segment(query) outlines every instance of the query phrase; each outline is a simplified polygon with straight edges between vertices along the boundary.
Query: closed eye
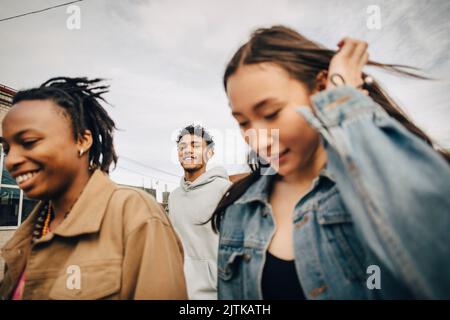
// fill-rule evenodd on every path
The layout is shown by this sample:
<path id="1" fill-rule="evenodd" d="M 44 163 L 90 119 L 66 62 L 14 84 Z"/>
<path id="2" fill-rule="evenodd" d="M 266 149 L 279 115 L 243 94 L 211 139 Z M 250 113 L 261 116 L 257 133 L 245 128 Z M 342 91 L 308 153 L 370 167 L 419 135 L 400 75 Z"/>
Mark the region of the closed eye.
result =
<path id="1" fill-rule="evenodd" d="M 238 122 L 238 123 L 240 127 L 244 127 L 248 125 L 249 123 L 249 121 L 246 121 L 242 122 Z"/>
<path id="2" fill-rule="evenodd" d="M 31 140 L 23 141 L 22 144 L 25 148 L 31 148 L 38 140 L 39 139 L 35 139 Z"/>
<path id="3" fill-rule="evenodd" d="M 278 115 L 281 110 L 281 109 L 278 110 L 268 115 L 264 116 L 265 119 L 269 120 L 273 119 Z"/>

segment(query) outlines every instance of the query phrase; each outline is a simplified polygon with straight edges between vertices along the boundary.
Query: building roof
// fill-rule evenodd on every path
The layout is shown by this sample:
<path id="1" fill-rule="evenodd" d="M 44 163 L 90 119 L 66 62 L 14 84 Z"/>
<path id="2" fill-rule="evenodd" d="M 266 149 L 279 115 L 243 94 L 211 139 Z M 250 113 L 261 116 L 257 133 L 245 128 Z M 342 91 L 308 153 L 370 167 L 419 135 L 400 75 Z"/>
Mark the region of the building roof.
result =
<path id="1" fill-rule="evenodd" d="M 8 95 L 12 96 L 17 92 L 16 90 L 5 85 L 0 84 L 0 92 L 1 92 Z"/>

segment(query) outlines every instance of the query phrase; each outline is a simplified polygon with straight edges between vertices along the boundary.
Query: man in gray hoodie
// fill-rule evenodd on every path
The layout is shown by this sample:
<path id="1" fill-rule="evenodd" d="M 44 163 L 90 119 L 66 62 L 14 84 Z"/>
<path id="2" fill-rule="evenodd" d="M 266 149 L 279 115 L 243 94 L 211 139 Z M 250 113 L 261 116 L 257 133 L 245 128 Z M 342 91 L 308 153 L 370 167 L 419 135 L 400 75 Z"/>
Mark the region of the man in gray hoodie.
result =
<path id="1" fill-rule="evenodd" d="M 180 163 L 184 170 L 184 175 L 181 179 L 180 186 L 169 195 L 169 216 L 183 244 L 185 258 L 184 267 L 189 299 L 200 300 L 210 300 L 217 299 L 217 267 L 218 235 L 213 232 L 210 223 L 201 224 L 209 219 L 221 198 L 231 184 L 225 169 L 219 166 L 206 171 L 207 162 L 214 154 L 214 142 L 208 132 L 201 126 L 190 125 L 182 129 L 177 139 L 178 156 Z"/>

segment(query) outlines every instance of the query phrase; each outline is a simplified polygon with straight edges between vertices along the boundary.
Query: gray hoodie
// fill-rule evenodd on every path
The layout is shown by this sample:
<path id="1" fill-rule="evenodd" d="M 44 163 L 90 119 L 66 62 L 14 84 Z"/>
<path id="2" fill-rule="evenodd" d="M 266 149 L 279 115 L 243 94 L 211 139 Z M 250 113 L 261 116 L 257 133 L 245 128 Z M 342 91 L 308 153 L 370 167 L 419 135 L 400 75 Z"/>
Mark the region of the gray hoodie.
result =
<path id="1" fill-rule="evenodd" d="M 169 216 L 177 233 L 180 237 L 183 244 L 185 257 L 184 268 L 188 291 L 189 299 L 217 299 L 217 267 L 218 235 L 213 232 L 210 223 L 203 225 L 196 225 L 206 221 L 210 218 L 213 212 L 223 195 L 231 184 L 226 171 L 223 167 L 216 167 L 207 171 L 199 177 L 194 182 L 187 181 L 182 177 L 179 188 L 175 189 L 169 196 Z"/>

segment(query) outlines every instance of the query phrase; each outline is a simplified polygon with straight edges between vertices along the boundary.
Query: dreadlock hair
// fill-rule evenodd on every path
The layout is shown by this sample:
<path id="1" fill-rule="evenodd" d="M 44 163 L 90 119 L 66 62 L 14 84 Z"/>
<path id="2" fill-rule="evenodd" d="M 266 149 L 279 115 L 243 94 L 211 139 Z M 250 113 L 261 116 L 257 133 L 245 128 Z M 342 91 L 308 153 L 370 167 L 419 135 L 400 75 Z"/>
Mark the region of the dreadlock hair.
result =
<path id="1" fill-rule="evenodd" d="M 223 84 L 226 92 L 229 78 L 238 71 L 241 66 L 267 62 L 275 64 L 287 71 L 291 77 L 307 85 L 309 90 L 313 91 L 317 84 L 317 75 L 324 70 L 328 70 L 330 62 L 337 51 L 327 49 L 305 37 L 294 30 L 284 26 L 274 26 L 269 28 L 261 28 L 254 31 L 249 40 L 237 50 L 227 65 L 223 77 Z M 450 154 L 447 150 L 440 148 L 437 144 L 409 119 L 401 109 L 376 81 L 366 87 L 370 97 L 385 110 L 388 114 L 399 122 L 408 130 L 431 146 L 450 163 Z M 247 190 L 261 175 L 261 164 L 259 158 L 255 166 L 251 166 L 252 173 L 231 186 L 222 198 L 210 219 L 214 231 L 218 232 L 225 210 Z M 378 67 L 394 74 L 427 80 L 432 79 L 412 72 L 417 68 L 395 64 L 384 64 L 368 60 L 368 65 Z M 364 72 L 363 79 L 367 76 Z"/>
<path id="2" fill-rule="evenodd" d="M 182 138 L 184 136 L 188 134 L 193 135 L 200 137 L 206 142 L 207 148 L 214 149 L 215 144 L 212 138 L 212 137 L 207 130 L 203 127 L 199 125 L 189 124 L 191 125 L 186 126 L 185 128 L 181 129 L 177 137 L 176 142 L 178 144 Z"/>
<path id="3" fill-rule="evenodd" d="M 89 79 L 85 77 L 70 78 L 68 77 L 56 77 L 50 79 L 38 87 L 17 92 L 12 101 L 13 104 L 26 100 L 50 100 L 63 109 L 70 120 L 72 125 L 73 135 L 75 140 L 83 136 L 85 130 L 90 130 L 92 134 L 93 142 L 89 152 L 89 163 L 91 168 L 98 168 L 102 171 L 108 173 L 111 163 L 116 164 L 118 158 L 113 145 L 113 132 L 116 128 L 115 124 L 101 104 L 101 100 L 106 103 L 108 102 L 101 96 L 108 91 L 109 86 L 98 84 L 104 79 Z"/>

